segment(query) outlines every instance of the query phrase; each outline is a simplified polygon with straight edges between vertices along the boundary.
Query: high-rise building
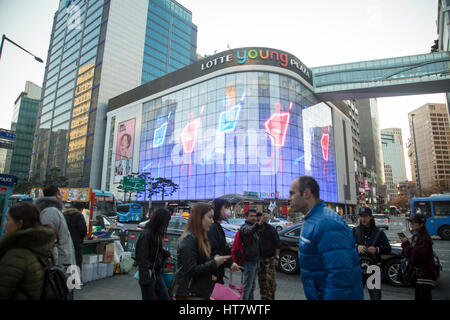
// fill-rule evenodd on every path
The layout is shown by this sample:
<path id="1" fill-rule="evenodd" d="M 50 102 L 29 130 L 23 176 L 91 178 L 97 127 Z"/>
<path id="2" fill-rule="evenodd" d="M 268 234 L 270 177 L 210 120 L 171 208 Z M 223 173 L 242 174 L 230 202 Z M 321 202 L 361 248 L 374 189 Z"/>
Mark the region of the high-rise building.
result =
<path id="1" fill-rule="evenodd" d="M 74 1 L 60 0 L 59 8 L 55 14 L 43 84 L 43 91 L 40 110 L 36 128 L 32 159 L 32 174 L 43 179 L 50 168 L 57 167 L 68 178 L 69 186 L 78 187 L 90 186 L 99 189 L 101 175 L 106 122 L 106 110 L 109 99 L 174 70 L 187 65 L 196 60 L 196 48 L 197 28 L 192 22 L 192 13 L 173 0 L 135 0 L 131 1 L 111 0 L 82 0 Z"/>
<path id="2" fill-rule="evenodd" d="M 439 37 L 438 38 L 438 51 L 450 51 L 450 9 L 449 11 L 450 4 L 450 0 L 438 0 L 438 10 L 437 29 Z M 450 118 L 450 92 L 446 92 L 447 104 L 447 111 Z"/>
<path id="3" fill-rule="evenodd" d="M 351 126 L 351 130 L 352 148 L 354 160 L 355 178 L 355 185 L 356 189 L 355 192 L 360 195 L 358 198 L 362 202 L 366 200 L 361 194 L 365 192 L 364 188 L 363 161 L 361 149 L 360 135 L 359 122 L 359 116 L 358 109 L 356 108 L 353 100 L 345 100 L 341 101 L 332 101 L 333 104 L 349 118 Z"/>
<path id="4" fill-rule="evenodd" d="M 387 192 L 391 201 L 397 196 L 397 183 L 403 181 L 407 180 L 406 172 L 405 159 L 403 145 L 402 133 L 400 128 L 389 128 L 381 130 L 381 139 L 385 172 L 385 176 Z M 385 169 L 388 168 L 388 171 Z"/>
<path id="5" fill-rule="evenodd" d="M 361 99 L 359 100 L 355 100 L 355 107 L 358 109 L 359 119 L 360 141 L 363 164 L 364 187 L 369 193 L 369 199 L 373 199 L 370 203 L 376 202 L 376 197 L 379 196 L 384 199 L 385 195 L 382 190 L 384 190 L 385 178 L 381 143 L 380 134 L 377 99 Z"/>
<path id="6" fill-rule="evenodd" d="M 27 80 L 23 93 L 22 91 L 15 102 L 11 124 L 11 131 L 15 131 L 16 137 L 13 149 L 7 151 L 5 166 L 5 172 L 18 177 L 19 179 L 28 178 L 30 169 L 30 156 L 32 152 L 34 132 L 34 128 L 39 107 L 39 102 L 41 95 L 41 87 Z"/>
<path id="7" fill-rule="evenodd" d="M 450 189 L 450 128 L 448 119 L 447 108 L 446 104 L 440 104 L 428 103 L 423 106 L 419 107 L 408 114 L 411 136 L 409 155 L 412 169 L 413 179 L 418 182 L 418 187 L 425 191 L 425 189 L 431 189 L 431 193 Z"/>

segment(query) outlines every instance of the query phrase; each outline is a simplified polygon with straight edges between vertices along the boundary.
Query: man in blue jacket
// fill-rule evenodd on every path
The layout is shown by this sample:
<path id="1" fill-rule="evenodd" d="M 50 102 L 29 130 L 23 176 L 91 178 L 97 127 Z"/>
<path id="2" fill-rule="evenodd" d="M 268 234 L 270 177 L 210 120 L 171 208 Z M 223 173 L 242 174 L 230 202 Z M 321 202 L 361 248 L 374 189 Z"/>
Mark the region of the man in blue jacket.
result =
<path id="1" fill-rule="evenodd" d="M 303 176 L 296 179 L 291 183 L 289 200 L 291 208 L 294 212 L 301 212 L 306 214 L 299 241 L 299 257 L 302 280 L 306 297 L 310 300 L 364 300 L 359 259 L 352 232 L 345 222 L 337 213 L 326 207 L 325 203 L 321 201 L 319 195 L 320 189 L 318 184 L 314 178 L 307 176 Z"/>

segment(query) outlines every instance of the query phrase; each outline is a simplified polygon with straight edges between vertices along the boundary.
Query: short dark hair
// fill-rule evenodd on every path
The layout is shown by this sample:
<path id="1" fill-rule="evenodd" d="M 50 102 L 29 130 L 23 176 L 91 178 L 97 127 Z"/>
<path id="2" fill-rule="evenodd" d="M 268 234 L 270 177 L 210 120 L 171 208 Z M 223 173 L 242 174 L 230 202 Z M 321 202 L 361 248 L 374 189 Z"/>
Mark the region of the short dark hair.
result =
<path id="1" fill-rule="evenodd" d="M 44 196 L 47 197 L 51 197 L 56 196 L 59 192 L 59 188 L 57 186 L 53 185 L 47 185 L 43 190 Z"/>
<path id="2" fill-rule="evenodd" d="M 244 214 L 246 218 L 247 217 L 248 217 L 250 212 L 254 212 L 256 215 L 257 211 L 254 209 L 249 209 L 247 210 L 246 210 Z"/>
<path id="3" fill-rule="evenodd" d="M 319 185 L 315 179 L 313 177 L 309 176 L 301 176 L 298 178 L 300 195 L 303 196 L 303 192 L 307 189 L 311 189 L 310 190 L 312 194 L 316 199 L 320 199 L 320 189 Z"/>
<path id="4" fill-rule="evenodd" d="M 37 206 L 31 203 L 27 202 L 22 202 L 13 206 L 8 209 L 9 214 L 12 219 L 17 222 L 21 220 L 23 221 L 22 228 L 23 230 L 41 225 L 40 216 L 40 212 Z"/>

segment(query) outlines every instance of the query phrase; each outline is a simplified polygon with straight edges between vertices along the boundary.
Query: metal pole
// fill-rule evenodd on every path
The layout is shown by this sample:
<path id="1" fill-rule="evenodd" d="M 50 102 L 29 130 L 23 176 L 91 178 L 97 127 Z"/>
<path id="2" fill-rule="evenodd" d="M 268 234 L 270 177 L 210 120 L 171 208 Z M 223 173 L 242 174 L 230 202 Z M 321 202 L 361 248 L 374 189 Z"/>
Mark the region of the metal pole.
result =
<path id="1" fill-rule="evenodd" d="M 7 37 L 3 34 L 2 37 L 2 39 L 0 47 L 0 59 L 1 61 L 2 52 L 5 38 Z"/>
<path id="2" fill-rule="evenodd" d="M 419 164 L 418 157 L 417 149 L 416 144 L 416 139 L 415 135 L 414 120 L 415 114 L 411 114 L 411 118 L 412 124 L 413 134 L 414 150 L 417 169 L 417 179 L 419 190 L 419 196 L 422 197 L 422 192 L 420 176 Z"/>

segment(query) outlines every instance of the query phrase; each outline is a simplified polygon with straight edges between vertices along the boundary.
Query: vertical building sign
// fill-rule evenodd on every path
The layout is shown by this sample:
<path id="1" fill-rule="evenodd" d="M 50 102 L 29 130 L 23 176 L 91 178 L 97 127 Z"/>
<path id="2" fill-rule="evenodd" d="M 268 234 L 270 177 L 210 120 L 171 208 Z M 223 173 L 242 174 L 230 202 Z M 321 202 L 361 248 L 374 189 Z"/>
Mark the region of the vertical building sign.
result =
<path id="1" fill-rule="evenodd" d="M 131 174 L 134 148 L 135 128 L 136 118 L 135 118 L 119 123 L 118 127 L 116 144 L 115 171 L 114 183 L 120 183 L 122 177 Z"/>

